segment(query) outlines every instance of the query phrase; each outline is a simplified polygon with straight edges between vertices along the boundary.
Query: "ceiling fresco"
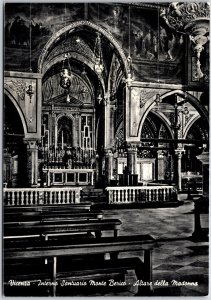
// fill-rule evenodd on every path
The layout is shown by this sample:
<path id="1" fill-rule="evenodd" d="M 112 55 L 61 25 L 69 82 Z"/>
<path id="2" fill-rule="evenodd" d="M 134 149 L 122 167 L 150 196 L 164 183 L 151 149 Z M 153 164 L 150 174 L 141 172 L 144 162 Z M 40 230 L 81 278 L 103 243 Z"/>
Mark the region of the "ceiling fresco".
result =
<path id="1" fill-rule="evenodd" d="M 126 56 L 131 55 L 134 67 L 134 75 L 137 80 L 152 80 L 156 81 L 158 78 L 175 82 L 181 80 L 185 42 L 182 36 L 170 30 L 159 17 L 158 7 L 154 5 L 142 6 L 123 4 L 71 3 L 37 3 L 31 4 L 7 3 L 5 6 L 5 37 L 4 41 L 5 49 L 5 70 L 29 71 L 31 67 L 35 73 L 37 70 L 37 65 L 39 57 L 43 48 L 51 36 L 59 30 L 72 22 L 86 19 L 105 29 L 112 34 L 124 51 Z M 83 41 L 82 37 L 83 46 L 82 50 L 91 58 L 95 40 L 87 35 Z M 104 40 L 104 59 L 106 59 L 106 43 Z M 58 47 L 50 55 L 55 56 L 58 51 Z M 62 47 L 66 47 L 64 41 Z"/>

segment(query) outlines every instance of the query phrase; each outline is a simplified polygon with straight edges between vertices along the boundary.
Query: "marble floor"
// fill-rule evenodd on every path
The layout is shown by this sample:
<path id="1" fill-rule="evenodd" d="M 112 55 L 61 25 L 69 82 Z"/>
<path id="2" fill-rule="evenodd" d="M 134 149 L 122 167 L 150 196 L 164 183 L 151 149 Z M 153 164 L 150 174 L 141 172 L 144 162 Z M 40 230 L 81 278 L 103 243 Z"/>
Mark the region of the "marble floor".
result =
<path id="1" fill-rule="evenodd" d="M 193 242 L 190 238 L 193 231 L 194 218 L 193 209 L 193 202 L 186 200 L 182 206 L 172 208 L 138 209 L 105 210 L 104 213 L 105 218 L 116 218 L 121 219 L 122 223 L 119 235 L 126 235 L 149 234 L 156 239 L 167 239 L 167 242 L 161 242 L 157 243 L 153 251 L 153 283 L 157 281 L 163 281 L 163 286 L 154 286 L 154 295 L 161 296 L 204 296 L 208 294 L 208 242 Z M 201 223 L 202 227 L 208 227 L 208 214 L 201 214 Z M 122 257 L 133 255 L 142 257 L 142 252 L 133 252 L 129 253 L 121 253 Z M 132 287 L 125 295 L 130 296 L 136 293 L 136 288 Z M 134 274 L 127 274 L 128 280 L 132 280 Z M 190 282 L 190 285 L 181 285 L 180 282 Z M 115 296 L 115 293 L 110 294 Z"/>

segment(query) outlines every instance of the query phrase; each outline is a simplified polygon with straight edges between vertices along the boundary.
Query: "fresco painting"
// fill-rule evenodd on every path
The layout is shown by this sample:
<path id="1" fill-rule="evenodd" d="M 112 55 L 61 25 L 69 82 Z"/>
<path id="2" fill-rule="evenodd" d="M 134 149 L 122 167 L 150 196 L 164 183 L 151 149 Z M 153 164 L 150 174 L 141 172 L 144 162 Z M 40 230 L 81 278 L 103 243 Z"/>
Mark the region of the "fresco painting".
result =
<path id="1" fill-rule="evenodd" d="M 22 4 L 17 4 L 15 10 L 13 5 L 7 4 L 5 8 L 5 65 L 6 69 L 18 69 L 22 65 L 22 71 L 29 71 L 30 67 L 35 72 L 37 68 L 37 62 L 42 49 L 52 35 L 60 29 L 66 26 L 71 22 L 86 19 L 102 27 L 112 34 L 117 41 L 124 49 L 126 56 L 130 55 L 133 59 L 135 71 L 140 78 L 140 70 L 139 63 L 145 64 L 152 61 L 152 65 L 146 67 L 142 65 L 143 75 L 146 80 L 145 71 L 149 70 L 148 74 L 150 78 L 157 78 L 156 70 L 158 69 L 157 64 L 161 62 L 169 62 L 171 73 L 169 76 L 177 81 L 177 73 L 180 72 L 181 67 L 177 65 L 183 55 L 184 41 L 183 36 L 175 33 L 169 32 L 160 19 L 157 9 L 146 10 L 142 7 L 134 6 L 129 7 L 127 4 L 103 4 L 91 3 L 87 4 L 83 3 L 60 3 L 62 4 L 54 3 L 49 4 L 43 3 L 41 4 L 32 4 L 30 10 L 28 5 Z M 160 68 L 159 76 L 165 75 L 165 71 Z M 31 66 L 28 64 L 31 58 Z M 17 68 L 17 61 L 20 63 Z"/>

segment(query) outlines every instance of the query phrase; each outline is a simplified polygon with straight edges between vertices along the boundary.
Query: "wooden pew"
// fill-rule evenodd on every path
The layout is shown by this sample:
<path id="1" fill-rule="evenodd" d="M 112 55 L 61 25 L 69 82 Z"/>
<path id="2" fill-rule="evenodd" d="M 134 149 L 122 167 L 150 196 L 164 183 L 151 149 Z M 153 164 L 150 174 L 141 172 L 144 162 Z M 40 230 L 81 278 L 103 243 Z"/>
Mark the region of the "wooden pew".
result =
<path id="1" fill-rule="evenodd" d="M 41 205 L 22 206 L 4 206 L 4 213 L 24 211 L 47 211 L 51 210 L 52 211 L 63 211 L 64 209 L 68 211 L 75 210 L 90 210 L 91 206 L 91 203 L 87 202 L 82 203 L 72 204 L 67 204 Z"/>
<path id="2" fill-rule="evenodd" d="M 53 212 L 50 211 L 46 212 L 37 212 L 39 211 L 31 212 L 27 212 L 9 213 L 5 213 L 3 217 L 4 224 L 15 224 L 21 222 L 21 223 L 26 222 L 32 222 L 43 223 L 55 220 L 55 221 L 70 220 L 75 220 L 75 219 L 79 220 L 102 219 L 103 217 L 103 211 L 98 211 L 76 210 L 73 212 Z"/>
<path id="3" fill-rule="evenodd" d="M 8 224 L 4 225 L 4 238 L 11 238 L 25 236 L 38 236 L 43 237 L 47 240 L 49 235 L 58 236 L 75 233 L 84 232 L 88 233 L 95 232 L 95 237 L 101 237 L 102 231 L 106 231 L 111 230 L 114 232 L 114 236 L 116 237 L 118 233 L 119 227 L 121 225 L 121 221 L 117 219 L 103 219 L 101 220 L 79 220 L 61 222 L 59 221 L 50 221 L 46 223 L 40 224 L 36 224 L 18 223 L 18 225 Z"/>
<path id="4" fill-rule="evenodd" d="M 37 274 L 32 272 L 31 279 L 29 273 L 21 275 L 20 268 L 16 269 L 18 273 L 7 274 L 4 279 L 5 285 L 10 278 L 14 280 L 26 280 L 35 282 L 41 278 L 43 280 L 47 280 L 54 283 L 58 283 L 63 279 L 68 280 L 76 276 L 82 277 L 87 274 L 104 273 L 109 274 L 133 269 L 136 272 L 137 280 L 142 280 L 146 282 L 152 282 L 152 257 L 153 239 L 140 236 L 124 236 L 115 238 L 109 237 L 105 238 L 79 241 L 80 242 L 68 243 L 65 244 L 61 241 L 48 241 L 35 245 L 32 247 L 13 247 L 4 249 L 4 263 L 11 266 L 11 261 L 18 263 L 18 261 L 36 260 L 40 258 L 49 258 L 49 264 L 45 266 L 43 274 Z M 138 257 L 133 258 L 119 259 L 118 254 L 122 252 L 139 251 L 144 250 L 144 261 L 141 261 Z M 148 286 L 138 286 L 138 295 L 152 295 L 152 285 Z M 73 259 L 71 264 L 61 264 L 59 259 L 66 257 Z M 52 287 L 52 296 L 57 296 L 57 285 L 55 284 Z M 75 259 L 79 256 L 84 257 L 83 264 L 79 264 Z M 105 256 L 110 254 L 110 259 L 108 260 L 99 259 L 99 254 Z M 97 260 L 89 260 L 90 255 L 97 255 Z M 32 267 L 30 271 L 34 271 Z"/>

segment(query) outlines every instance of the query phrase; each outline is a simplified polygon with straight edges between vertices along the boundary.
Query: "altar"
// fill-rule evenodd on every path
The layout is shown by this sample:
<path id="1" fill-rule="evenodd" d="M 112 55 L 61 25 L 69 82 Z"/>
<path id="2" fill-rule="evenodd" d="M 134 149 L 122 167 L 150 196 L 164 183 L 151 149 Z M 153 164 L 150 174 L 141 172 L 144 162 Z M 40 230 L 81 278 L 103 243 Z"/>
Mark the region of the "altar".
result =
<path id="1" fill-rule="evenodd" d="M 44 178 L 47 186 L 70 186 L 81 185 L 79 186 L 88 185 L 94 185 L 94 179 L 95 169 L 43 169 Z"/>

